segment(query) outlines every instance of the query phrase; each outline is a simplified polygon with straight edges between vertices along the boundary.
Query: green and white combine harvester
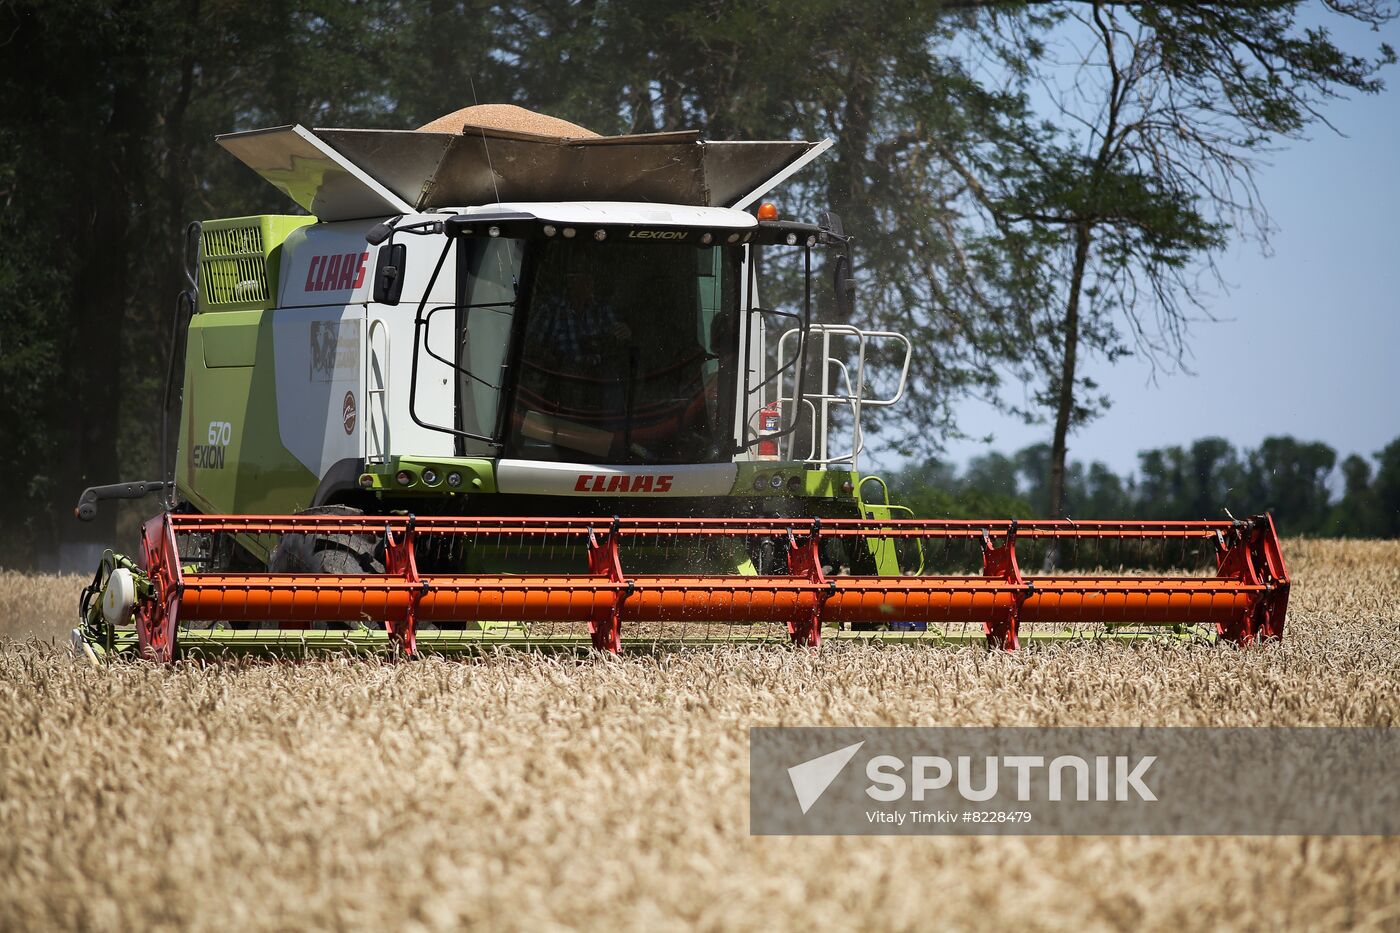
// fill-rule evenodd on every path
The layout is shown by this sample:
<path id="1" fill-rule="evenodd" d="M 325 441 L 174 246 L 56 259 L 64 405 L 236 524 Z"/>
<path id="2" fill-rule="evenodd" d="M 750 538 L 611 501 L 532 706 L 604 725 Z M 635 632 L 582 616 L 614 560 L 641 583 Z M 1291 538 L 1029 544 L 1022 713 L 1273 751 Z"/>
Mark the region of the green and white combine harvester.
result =
<path id="1" fill-rule="evenodd" d="M 1241 643 L 1282 636 L 1289 582 L 1271 520 L 1179 522 L 957 521 L 919 519 L 890 501 L 882 480 L 859 473 L 867 411 L 900 402 L 915 348 L 902 335 L 854 327 L 851 240 L 833 213 L 807 224 L 782 220 L 760 198 L 822 153 L 830 141 L 711 142 L 692 132 L 558 139 L 469 124 L 462 133 L 286 127 L 221 136 L 219 143 L 309 213 L 214 220 L 192 225 L 178 327 L 184 330 L 183 381 L 173 365 L 169 408 L 178 405 L 178 431 L 166 478 L 86 489 L 78 516 L 91 519 L 102 500 L 158 495 L 164 507 L 144 525 L 139 555 L 107 555 L 83 597 L 74 648 L 91 658 L 137 655 L 155 660 L 240 651 L 386 650 L 404 654 L 510 644 L 618 651 L 624 644 L 765 639 L 815 646 L 823 639 L 980 640 L 1010 650 L 1028 639 L 1200 634 Z M 1204 573 L 1106 574 L 1126 554 L 1164 567 L 1163 556 L 1205 555 Z M 1016 550 L 1029 562 L 1050 546 L 1075 573 L 1023 574 Z M 764 307 L 758 296 L 782 288 L 788 308 Z"/>

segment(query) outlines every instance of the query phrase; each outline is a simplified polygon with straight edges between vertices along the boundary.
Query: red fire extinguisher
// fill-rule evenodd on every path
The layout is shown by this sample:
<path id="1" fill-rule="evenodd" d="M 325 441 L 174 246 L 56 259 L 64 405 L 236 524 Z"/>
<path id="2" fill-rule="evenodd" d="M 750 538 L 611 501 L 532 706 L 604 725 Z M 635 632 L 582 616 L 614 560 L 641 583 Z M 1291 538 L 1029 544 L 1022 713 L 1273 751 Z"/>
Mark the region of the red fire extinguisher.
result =
<path id="1" fill-rule="evenodd" d="M 779 446 L 776 437 L 768 437 L 778 432 L 780 423 L 780 408 L 776 401 L 764 406 L 758 413 L 758 424 L 760 439 L 758 445 L 758 459 L 775 460 L 779 459 Z"/>

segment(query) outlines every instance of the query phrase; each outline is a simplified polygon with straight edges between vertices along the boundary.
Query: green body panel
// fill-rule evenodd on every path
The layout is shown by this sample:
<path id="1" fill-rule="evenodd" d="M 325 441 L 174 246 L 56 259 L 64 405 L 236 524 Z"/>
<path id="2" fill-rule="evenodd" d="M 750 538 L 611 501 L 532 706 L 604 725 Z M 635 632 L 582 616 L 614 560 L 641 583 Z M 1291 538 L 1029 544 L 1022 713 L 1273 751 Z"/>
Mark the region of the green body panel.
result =
<path id="1" fill-rule="evenodd" d="M 894 539 L 869 538 L 865 540 L 875 561 L 876 571 L 879 575 L 899 575 L 900 569 L 897 551 Z M 878 520 L 890 518 L 888 506 L 866 505 L 865 510 L 866 516 Z"/>
<path id="2" fill-rule="evenodd" d="M 295 459 L 281 443 L 277 410 L 271 311 L 242 311 L 194 315 L 189 331 L 177 459 L 177 492 L 202 511 L 212 514 L 287 514 L 309 507 L 320 479 Z M 258 556 L 266 558 L 268 543 L 249 539 L 241 542 Z"/>
<path id="3" fill-rule="evenodd" d="M 741 497 L 825 498 L 841 500 L 852 504 L 856 503 L 855 487 L 859 476 L 851 471 L 810 469 L 800 462 L 768 461 L 742 461 L 737 464 L 738 470 L 730 495 Z M 852 491 L 844 491 L 842 487 L 849 481 Z M 775 475 L 779 481 L 777 486 L 771 485 Z"/>
<path id="4" fill-rule="evenodd" d="M 406 496 L 443 495 L 455 498 L 465 494 L 496 493 L 494 461 L 481 458 L 422 457 L 392 456 L 387 462 L 370 465 L 360 479 L 361 487 L 389 499 Z M 429 485 L 423 477 L 426 469 L 437 473 L 437 484 Z M 453 487 L 446 481 L 453 472 L 462 478 L 460 485 Z M 407 473 L 411 479 L 408 485 L 399 483 L 396 476 L 401 472 Z"/>
<path id="5" fill-rule="evenodd" d="M 196 319 L 202 334 L 203 359 L 205 368 L 249 367 L 254 365 L 257 357 L 259 328 L 263 315 L 261 310 L 247 311 L 234 311 L 213 315 L 202 315 Z"/>
<path id="6" fill-rule="evenodd" d="M 370 464 L 362 478 L 362 487 L 386 496 L 405 494 L 420 496 L 425 494 L 496 493 L 494 461 L 483 458 L 469 458 L 394 456 L 384 463 Z M 735 483 L 728 495 L 747 498 L 818 498 L 838 500 L 848 505 L 854 517 L 859 505 L 854 489 L 860 476 L 850 471 L 809 469 L 800 462 L 739 462 Z M 454 470 L 462 475 L 463 483 L 458 488 L 449 487 L 442 479 Z M 438 473 L 439 481 L 434 487 L 422 481 L 423 470 L 430 468 Z M 398 483 L 396 476 L 399 471 L 407 471 L 412 478 L 408 487 Z M 773 487 L 770 482 L 775 475 L 780 478 L 779 487 Z M 850 483 L 852 491 L 843 491 L 843 483 Z M 764 480 L 762 489 L 757 489 L 757 480 Z"/>
<path id="7" fill-rule="evenodd" d="M 202 226 L 201 286 L 197 313 L 192 316 L 188 330 L 176 472 L 177 492 L 197 508 L 212 514 L 277 514 L 295 512 L 310 505 L 320 479 L 296 460 L 281 443 L 277 405 L 272 308 L 276 303 L 282 243 L 291 232 L 316 221 L 312 217 L 266 215 L 207 221 Z M 272 542 L 239 538 L 255 555 L 266 558 Z"/>
<path id="8" fill-rule="evenodd" d="M 905 507 L 862 502 L 858 494 L 865 482 L 855 471 L 811 469 L 801 462 L 738 462 L 736 479 L 728 496 L 741 499 L 806 500 L 804 512 L 812 517 L 885 519 L 914 516 Z M 388 509 L 401 508 L 394 503 L 431 496 L 448 498 L 465 505 L 465 494 L 497 494 L 493 461 L 482 458 L 432 458 L 396 456 L 383 463 L 369 464 L 360 478 L 360 487 L 378 496 Z M 649 558 L 645 550 L 633 556 L 654 571 L 691 569 L 700 563 L 717 571 L 753 575 L 757 573 L 751 556 L 741 547 L 733 547 L 721 553 L 712 546 L 702 554 L 696 548 L 671 546 Z M 866 541 L 875 574 L 892 575 L 922 569 L 922 559 L 917 542 L 906 545 L 891 539 L 870 538 Z M 486 573 L 520 571 L 519 549 L 479 547 L 467 557 L 463 570 Z M 557 548 L 546 558 L 532 553 L 529 566 L 532 571 L 576 571 L 583 557 L 567 548 Z M 485 511 L 506 516 L 516 512 L 505 495 L 500 505 Z M 428 484 L 424 478 L 425 469 L 436 473 L 436 484 Z M 446 479 L 455 471 L 462 479 L 454 488 Z M 408 484 L 398 482 L 399 473 L 407 474 Z M 772 486 L 773 476 L 780 478 L 778 486 Z"/>

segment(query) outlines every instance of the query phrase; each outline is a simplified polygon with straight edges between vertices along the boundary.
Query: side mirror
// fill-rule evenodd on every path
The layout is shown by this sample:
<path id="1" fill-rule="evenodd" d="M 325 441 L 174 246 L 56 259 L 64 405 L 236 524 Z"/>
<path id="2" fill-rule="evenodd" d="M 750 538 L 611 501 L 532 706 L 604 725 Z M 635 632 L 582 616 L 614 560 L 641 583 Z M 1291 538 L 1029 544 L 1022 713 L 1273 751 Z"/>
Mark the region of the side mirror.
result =
<path id="1" fill-rule="evenodd" d="M 834 255 L 832 260 L 833 266 L 833 287 L 837 312 L 842 319 L 848 321 L 853 317 L 856 280 L 850 276 L 850 261 L 848 256 L 844 251 Z"/>
<path id="2" fill-rule="evenodd" d="M 373 292 L 373 300 L 378 303 L 389 305 L 398 305 L 403 290 L 406 255 L 406 244 L 391 243 L 380 248 L 377 256 Z"/>
<path id="3" fill-rule="evenodd" d="M 849 241 L 844 232 L 844 226 L 839 215 L 831 211 L 824 211 L 819 218 L 819 226 L 822 231 L 841 244 L 833 258 L 833 286 L 837 313 L 845 320 L 853 318 L 856 281 L 851 276 L 851 264 L 849 252 Z"/>

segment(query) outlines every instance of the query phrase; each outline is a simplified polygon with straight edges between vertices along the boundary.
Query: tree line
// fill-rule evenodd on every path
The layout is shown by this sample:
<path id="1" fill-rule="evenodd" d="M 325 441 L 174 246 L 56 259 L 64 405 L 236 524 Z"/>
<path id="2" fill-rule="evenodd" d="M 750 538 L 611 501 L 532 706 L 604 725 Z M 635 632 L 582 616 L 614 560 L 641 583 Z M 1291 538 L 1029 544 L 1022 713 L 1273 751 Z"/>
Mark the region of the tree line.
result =
<path id="1" fill-rule="evenodd" d="M 78 532 L 113 541 L 113 510 L 82 530 L 68 516 L 83 486 L 158 475 L 159 417 L 174 294 L 181 284 L 181 232 L 189 220 L 291 210 L 283 198 L 215 146 L 214 134 L 291 123 L 408 129 L 474 102 L 517 103 L 609 134 L 697 128 L 712 139 L 833 138 L 832 152 L 781 192 L 785 216 L 810 218 L 830 207 L 857 238 L 858 324 L 906 332 L 920 347 L 901 423 L 885 425 L 907 455 L 926 456 L 960 431 L 952 412 L 971 395 L 1046 423 L 1052 440 L 1045 464 L 1049 514 L 1073 509 L 1065 438 L 1106 406 L 1088 365 L 1134 356 L 1168 368 L 1183 357 L 1201 276 L 1233 235 L 1268 233 L 1252 180 L 1258 157 L 1322 120 L 1327 100 L 1346 93 L 1378 93 L 1391 48 L 1342 49 L 1325 24 L 1347 20 L 1378 26 L 1395 16 L 1389 0 L 1329 0 L 1321 7 L 1250 0 L 1204 4 L 978 0 L 889 0 L 874 6 L 839 0 L 374 0 L 357 4 L 310 0 L 0 0 L 0 88 L 7 105 L 0 132 L 0 460 L 0 562 L 24 562 Z"/>
<path id="2" fill-rule="evenodd" d="M 1206 437 L 1186 446 L 1169 446 L 1139 452 L 1136 471 L 1122 476 L 1099 461 L 1068 463 L 1064 490 L 1065 516 L 1082 519 L 1198 520 L 1272 512 L 1281 534 L 1329 537 L 1400 537 L 1400 437 L 1369 458 L 1354 452 L 1342 459 L 1328 444 L 1278 436 L 1264 439 L 1256 448 L 1239 449 L 1221 437 Z M 924 517 L 969 518 L 1041 518 L 1053 515 L 1046 466 L 1051 450 L 1044 442 L 1007 454 L 992 452 L 973 458 L 963 469 L 933 458 L 904 467 L 890 478 L 894 499 Z"/>

